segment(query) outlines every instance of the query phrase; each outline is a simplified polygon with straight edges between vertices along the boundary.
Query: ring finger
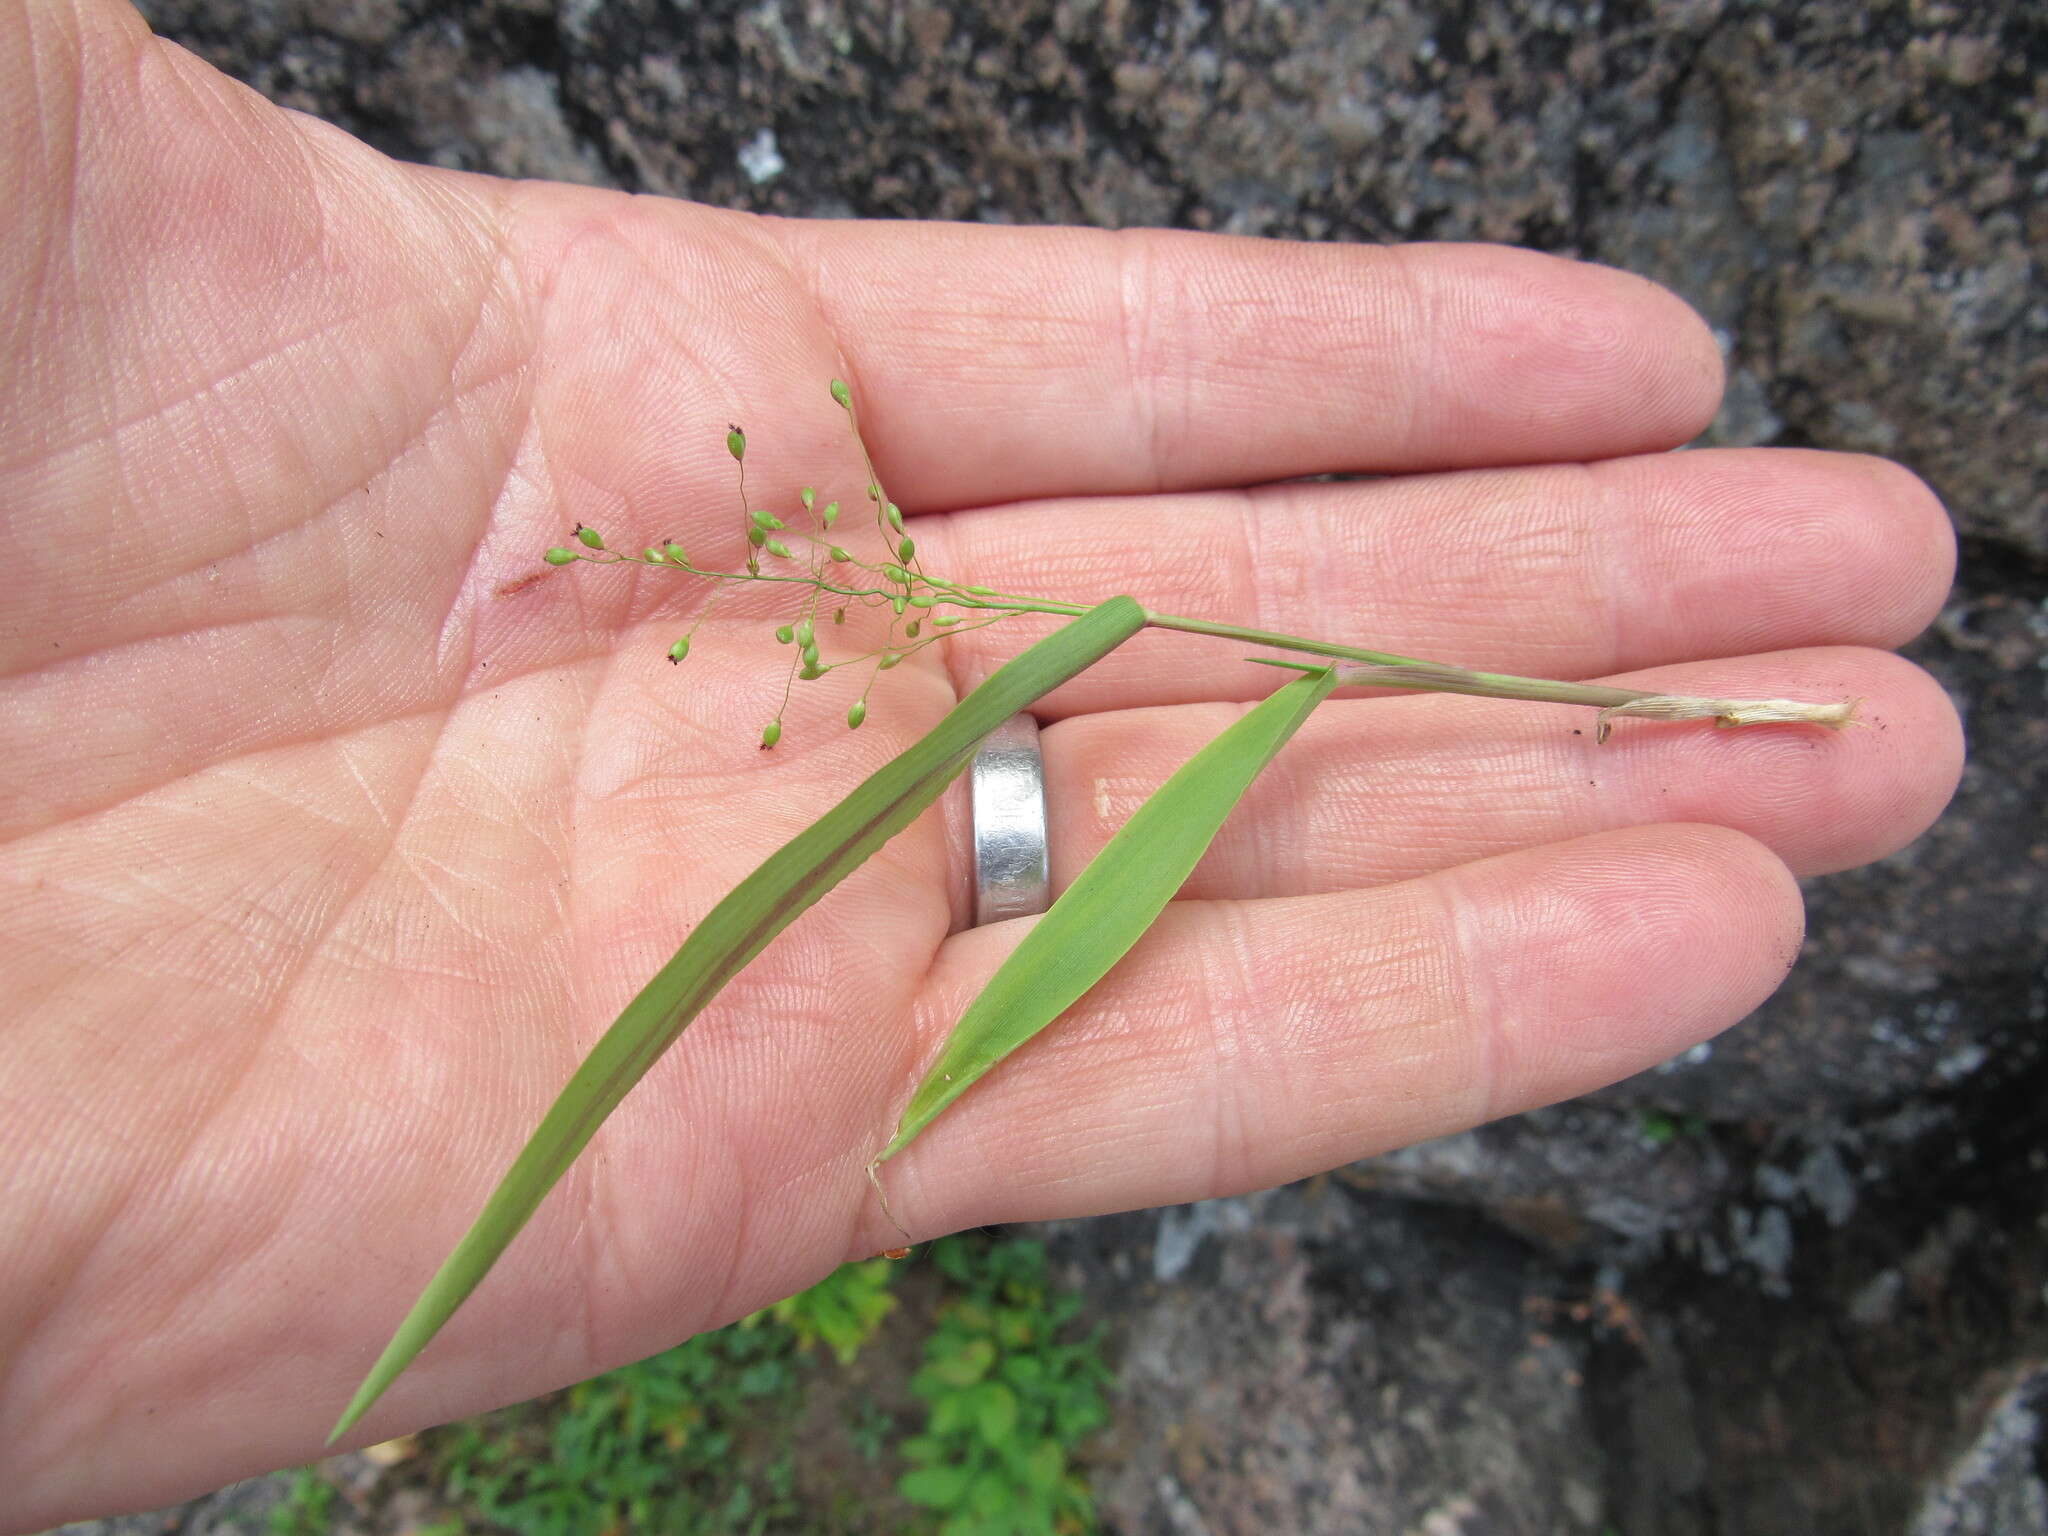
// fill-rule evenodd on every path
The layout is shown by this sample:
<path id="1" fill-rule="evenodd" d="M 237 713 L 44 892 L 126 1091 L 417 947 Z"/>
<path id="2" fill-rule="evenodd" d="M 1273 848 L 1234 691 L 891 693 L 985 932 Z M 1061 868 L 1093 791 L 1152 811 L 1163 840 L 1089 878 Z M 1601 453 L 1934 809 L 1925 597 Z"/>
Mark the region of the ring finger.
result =
<path id="1" fill-rule="evenodd" d="M 1127 591 L 1155 610 L 1514 673 L 1573 679 L 1699 658 L 1822 645 L 1895 646 L 1927 624 L 1946 592 L 1953 561 L 1952 533 L 1940 505 L 1915 477 L 1881 460 L 1782 450 L 1658 454 L 1597 464 L 1463 472 L 1366 483 L 1286 484 L 1239 492 L 1037 503 L 920 519 L 918 543 L 935 570 L 1003 590 L 1087 601 Z M 1261 697 L 1274 681 L 1261 669 L 1240 665 L 1246 643 L 1148 633 L 1040 704 L 1042 718 L 1130 706 Z M 961 684 L 972 685 L 1020 643 L 1015 623 L 950 641 L 947 658 Z"/>
<path id="2" fill-rule="evenodd" d="M 1802 876 L 1846 868 L 1883 856 L 1916 837 L 1945 805 L 1960 769 L 1961 735 L 1948 698 L 1925 672 L 1888 653 L 1841 647 L 1666 668 L 1617 680 L 1624 686 L 1725 697 L 1862 697 L 1862 728 L 1838 732 L 1790 725 L 1719 731 L 1699 726 L 1622 720 L 1608 743 L 1596 744 L 1592 712 L 1549 705 L 1442 695 L 1333 700 L 1322 707 L 1241 802 L 1181 894 L 1185 898 L 1228 899 L 1319 894 L 1382 885 L 1502 853 L 1612 829 L 1674 821 L 1711 823 L 1749 834 Z M 1241 705 L 1205 704 L 1081 715 L 1055 723 L 1043 732 L 1054 890 L 1063 889 L 1138 805 L 1241 711 Z"/>

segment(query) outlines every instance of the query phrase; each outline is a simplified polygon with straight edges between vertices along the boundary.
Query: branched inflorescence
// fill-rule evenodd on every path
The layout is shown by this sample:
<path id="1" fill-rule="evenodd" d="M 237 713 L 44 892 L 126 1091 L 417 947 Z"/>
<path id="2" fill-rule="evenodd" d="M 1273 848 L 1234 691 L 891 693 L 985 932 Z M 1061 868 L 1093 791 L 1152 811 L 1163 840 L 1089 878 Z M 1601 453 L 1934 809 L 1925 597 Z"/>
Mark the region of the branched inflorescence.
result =
<path id="1" fill-rule="evenodd" d="M 866 686 L 847 711 L 848 726 L 862 725 L 876 676 L 943 638 L 991 625 L 1016 612 L 1078 617 L 1087 606 L 948 581 L 925 570 L 898 506 L 888 498 L 863 440 L 848 386 L 834 378 L 829 392 L 846 415 L 866 471 L 866 492 L 885 557 L 866 561 L 832 539 L 841 503 L 816 504 L 816 491 L 804 486 L 788 519 L 746 503 L 744 431 L 729 425 L 725 443 L 739 468 L 739 496 L 749 553 L 742 572 L 698 567 L 677 542 L 667 540 L 636 555 L 609 550 L 597 530 L 578 524 L 575 546 L 548 549 L 544 559 L 555 567 L 575 562 L 644 564 L 703 578 L 713 587 L 693 626 L 667 652 L 672 663 L 686 659 L 694 635 L 728 586 L 738 583 L 786 583 L 803 590 L 798 614 L 774 630 L 777 643 L 795 648 L 777 712 L 761 733 L 763 749 L 776 746 L 792 686 L 847 667 L 871 666 Z M 1856 723 L 1857 701 L 1736 700 L 1660 694 L 1599 684 L 1549 680 L 1487 672 L 1325 641 L 1147 610 L 1146 625 L 1291 651 L 1317 658 L 1313 663 L 1251 658 L 1314 671 L 1337 662 L 1339 686 L 1374 686 L 1589 706 L 1600 710 L 1595 737 L 1604 742 L 1616 719 L 1710 720 L 1724 727 L 1767 724 L 1816 725 L 1835 730 Z M 842 661 L 824 662 L 817 639 L 821 623 L 841 624 L 853 608 L 890 611 L 884 645 Z"/>
<path id="2" fill-rule="evenodd" d="M 898 505 L 888 499 L 860 433 L 848 386 L 834 378 L 830 392 L 847 416 L 867 471 L 866 497 L 887 558 L 864 560 L 833 539 L 841 508 L 837 500 L 818 506 L 815 488 L 804 486 L 787 518 L 748 504 L 745 479 L 746 433 L 730 424 L 725 443 L 739 470 L 739 495 L 749 553 L 743 571 L 699 567 L 679 543 L 668 539 L 637 554 L 609 549 L 596 529 L 579 524 L 574 531 L 576 546 L 550 548 L 543 557 L 554 567 L 574 562 L 647 565 L 709 580 L 712 591 L 689 629 L 666 653 L 675 664 L 687 658 L 696 632 L 728 586 L 741 583 L 786 583 L 802 589 L 798 613 L 773 629 L 777 644 L 794 648 L 780 706 L 761 734 L 763 749 L 777 745 L 792 685 L 851 667 L 869 667 L 868 684 L 849 707 L 846 724 L 856 729 L 864 722 L 875 677 L 925 648 L 952 635 L 988 626 L 1016 612 L 1079 613 L 1080 606 L 1003 595 L 992 588 L 951 582 L 925 571 Z M 881 646 L 842 660 L 825 661 L 817 639 L 822 624 L 842 625 L 850 609 L 888 610 L 887 638 Z"/>

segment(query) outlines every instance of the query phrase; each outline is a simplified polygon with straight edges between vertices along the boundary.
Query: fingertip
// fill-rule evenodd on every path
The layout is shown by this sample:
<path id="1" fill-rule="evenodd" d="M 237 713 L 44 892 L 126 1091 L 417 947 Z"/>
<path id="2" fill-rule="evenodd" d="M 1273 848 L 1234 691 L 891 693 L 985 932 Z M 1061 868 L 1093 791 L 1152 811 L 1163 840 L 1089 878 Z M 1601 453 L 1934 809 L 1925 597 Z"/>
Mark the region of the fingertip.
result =
<path id="1" fill-rule="evenodd" d="M 1663 336 L 1666 345 L 1658 356 L 1630 360 L 1637 371 L 1647 375 L 1651 387 L 1644 396 L 1652 411 L 1647 423 L 1651 442 L 1676 446 L 1705 432 L 1720 411 L 1728 379 L 1723 344 L 1705 317 L 1678 293 L 1652 280 L 1613 268 L 1604 268 L 1612 281 L 1635 292 L 1635 300 L 1649 316 L 1639 336 Z"/>
<path id="2" fill-rule="evenodd" d="M 1836 816 L 1840 825 L 1858 829 L 1860 836 L 1835 841 L 1829 858 L 1811 864 L 1807 873 L 1828 873 L 1855 868 L 1898 852 L 1926 832 L 1948 807 L 1960 783 L 1967 751 L 1960 712 L 1940 681 L 1915 663 L 1888 653 L 1871 653 L 1862 659 L 1872 683 L 1849 730 L 1856 732 L 1855 746 L 1875 760 L 1870 768 L 1856 775 Z"/>
<path id="3" fill-rule="evenodd" d="M 1542 343 L 1553 349 L 1561 372 L 1578 374 L 1593 408 L 1619 406 L 1616 431 L 1636 433 L 1634 441 L 1615 453 L 1664 450 L 1685 443 L 1706 429 L 1718 412 L 1726 384 L 1722 347 L 1704 317 L 1673 290 L 1642 276 L 1608 265 L 1574 262 L 1570 283 L 1561 283 L 1553 311 L 1543 317 Z"/>
<path id="4" fill-rule="evenodd" d="M 1901 463 L 1872 455 L 1841 455 L 1844 464 L 1867 483 L 1873 522 L 1882 530 L 1893 551 L 1892 569 L 1903 574 L 1896 587 L 1904 596 L 1894 617 L 1893 641 L 1900 644 L 1933 623 L 1946 602 L 1956 574 L 1957 545 L 1955 525 L 1944 503 L 1925 479 Z"/>

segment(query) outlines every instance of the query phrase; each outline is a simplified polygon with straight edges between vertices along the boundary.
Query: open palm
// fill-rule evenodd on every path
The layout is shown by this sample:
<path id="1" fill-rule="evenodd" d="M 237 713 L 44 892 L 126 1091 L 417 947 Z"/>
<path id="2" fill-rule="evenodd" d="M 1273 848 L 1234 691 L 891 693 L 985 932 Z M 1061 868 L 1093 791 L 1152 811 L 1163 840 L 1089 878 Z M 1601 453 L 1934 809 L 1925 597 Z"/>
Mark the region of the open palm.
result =
<path id="1" fill-rule="evenodd" d="M 839 724 L 859 680 L 798 683 L 776 751 L 754 746 L 784 687 L 774 590 L 724 599 L 678 671 L 661 659 L 699 594 L 657 572 L 566 569 L 523 583 L 579 520 L 632 547 L 668 538 L 729 569 L 743 554 L 725 422 L 749 429 L 749 500 L 786 507 L 802 483 L 859 505 L 863 475 L 824 380 L 852 380 L 879 466 L 934 572 L 1083 602 L 1126 590 L 1155 607 L 1545 676 L 1653 669 L 1660 688 L 1869 699 L 1863 732 L 1625 727 L 1602 749 L 1571 711 L 1414 696 L 1328 705 L 1245 804 L 1170 915 L 1092 999 L 890 1168 L 895 1213 L 919 1237 L 973 1222 L 1091 1212 L 1256 1187 L 1612 1081 L 1734 1022 L 1776 984 L 1799 944 L 1796 875 L 1863 862 L 1908 841 L 1943 805 L 1958 770 L 1955 720 L 1929 679 L 1879 650 L 1914 633 L 1947 588 L 1948 525 L 1913 478 L 1874 461 L 1796 453 L 1666 453 L 1712 415 L 1720 374 L 1710 338 L 1675 299 L 1620 274 L 1492 248 L 1315 249 L 1169 235 L 775 223 L 676 203 L 404 168 L 224 81 L 116 7 L 29 7 L 0 28 L 0 152 L 12 215 L 0 238 L 0 507 L 7 582 L 0 789 L 0 1525 L 152 1503 L 305 1455 L 585 1049 L 716 898 L 935 718 L 1036 621 L 963 638 L 881 678 L 862 731 Z M 963 813 L 953 802 L 908 831 L 769 949 L 629 1099 L 484 1287 L 369 1421 L 382 1434 L 533 1394 L 726 1321 L 893 1239 L 861 1175 L 937 1038 L 1020 926 L 964 931 Z M 1069 876 L 1138 800 L 1273 679 L 1219 643 L 1145 635 L 1045 705 L 1056 882 Z M 856 614 L 823 643 L 845 656 L 875 643 Z"/>

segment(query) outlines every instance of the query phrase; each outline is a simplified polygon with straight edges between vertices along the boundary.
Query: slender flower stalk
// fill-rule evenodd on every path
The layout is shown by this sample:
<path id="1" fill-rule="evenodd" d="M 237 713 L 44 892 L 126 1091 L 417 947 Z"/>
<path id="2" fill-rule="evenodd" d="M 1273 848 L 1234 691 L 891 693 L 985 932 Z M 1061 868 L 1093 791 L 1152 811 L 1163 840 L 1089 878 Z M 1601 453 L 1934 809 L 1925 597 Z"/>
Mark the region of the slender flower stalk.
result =
<path id="1" fill-rule="evenodd" d="M 885 558 L 866 561 L 830 538 L 840 503 L 816 509 L 814 489 L 805 486 L 787 519 L 747 505 L 742 477 L 740 495 L 748 554 L 743 572 L 699 566 L 672 540 L 635 554 L 608 548 L 597 531 L 578 525 L 575 544 L 546 551 L 549 566 L 583 563 L 652 565 L 709 581 L 714 602 L 731 584 L 787 584 L 804 590 L 799 618 L 774 630 L 778 643 L 794 647 L 783 703 L 793 682 L 814 680 L 843 667 L 873 662 L 873 677 L 937 641 L 1023 612 L 1076 618 L 1091 605 L 953 582 L 925 571 L 898 507 L 887 498 L 859 429 L 849 389 L 834 378 L 830 394 L 847 416 L 867 476 L 866 491 Z M 1599 710 L 1596 740 L 1606 740 L 1616 719 L 1713 720 L 1719 727 L 1797 723 L 1839 729 L 1854 723 L 1858 700 L 1811 703 L 1779 699 L 1737 700 L 1686 696 L 1482 671 L 1350 645 L 1145 609 L 1146 627 L 1226 639 L 1338 662 L 1337 686 L 1376 686 L 1586 706 Z M 852 609 L 889 610 L 889 637 L 880 649 L 844 660 L 824 661 L 816 631 L 826 608 L 837 623 Z M 726 444 L 744 477 L 745 433 L 733 425 Z M 763 747 L 772 747 L 782 734 L 780 709 L 763 733 Z M 688 655 L 694 625 L 667 653 L 677 663 Z M 848 722 L 856 727 L 866 715 L 866 690 Z M 1304 671 L 1316 668 L 1275 658 L 1248 658 Z"/>

